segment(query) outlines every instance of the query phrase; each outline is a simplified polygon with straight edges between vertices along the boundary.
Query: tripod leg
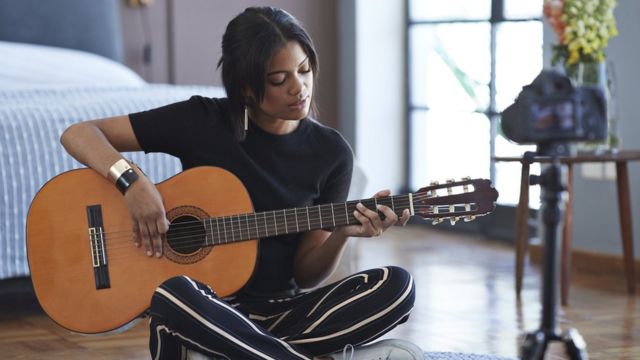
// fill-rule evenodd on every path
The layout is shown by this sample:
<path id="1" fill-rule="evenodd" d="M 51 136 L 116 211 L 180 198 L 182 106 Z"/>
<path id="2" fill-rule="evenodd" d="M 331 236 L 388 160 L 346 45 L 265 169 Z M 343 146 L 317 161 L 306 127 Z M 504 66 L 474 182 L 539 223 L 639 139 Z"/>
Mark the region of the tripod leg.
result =
<path id="1" fill-rule="evenodd" d="M 569 356 L 571 360 L 588 360 L 588 355 L 586 349 L 586 344 L 584 340 L 581 336 L 576 329 L 568 329 L 562 337 L 562 341 L 565 345 Z"/>
<path id="2" fill-rule="evenodd" d="M 545 333 L 541 331 L 538 331 L 526 334 L 524 341 L 521 348 L 520 360 L 542 360 L 547 346 L 547 339 Z"/>

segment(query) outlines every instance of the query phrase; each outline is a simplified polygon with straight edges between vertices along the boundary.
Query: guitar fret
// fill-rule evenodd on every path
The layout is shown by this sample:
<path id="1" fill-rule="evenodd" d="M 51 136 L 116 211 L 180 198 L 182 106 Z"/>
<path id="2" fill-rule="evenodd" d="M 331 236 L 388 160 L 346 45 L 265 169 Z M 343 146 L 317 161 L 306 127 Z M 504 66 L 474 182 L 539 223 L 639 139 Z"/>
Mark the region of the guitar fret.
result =
<path id="1" fill-rule="evenodd" d="M 299 228 L 297 212 L 297 208 L 294 208 L 294 212 L 296 225 L 296 232 L 299 232 Z"/>
<path id="2" fill-rule="evenodd" d="M 225 243 L 229 242 L 228 241 L 226 226 L 226 222 L 225 217 L 222 218 L 223 224 L 224 235 Z"/>
<path id="3" fill-rule="evenodd" d="M 288 228 L 286 216 L 286 212 L 284 209 L 282 210 L 284 221 L 284 225 L 285 233 L 288 233 Z"/>
<path id="4" fill-rule="evenodd" d="M 269 232 L 269 230 L 267 224 L 266 218 L 266 214 L 267 213 L 263 212 L 263 218 L 265 233 L 265 237 L 268 236 Z"/>
<path id="5" fill-rule="evenodd" d="M 317 229 L 318 227 L 318 222 L 317 217 L 315 214 L 316 207 L 312 206 L 307 208 L 309 229 Z"/>
<path id="6" fill-rule="evenodd" d="M 237 215 L 236 217 L 238 224 L 239 230 L 238 228 L 239 233 L 238 240 L 242 240 L 244 239 L 243 234 L 243 228 L 241 222 L 242 215 Z"/>
<path id="7" fill-rule="evenodd" d="M 248 214 L 245 214 L 245 218 L 247 233 L 247 239 L 251 239 L 251 237 L 249 225 L 248 218 Z"/>
<path id="8" fill-rule="evenodd" d="M 208 238 L 210 233 L 212 233 L 212 229 L 211 220 L 209 219 L 205 219 L 205 220 L 201 222 L 203 223 L 205 230 L 205 246 L 213 245 L 214 244 L 209 244 Z M 207 223 L 209 226 L 209 231 L 207 228 Z"/>
<path id="9" fill-rule="evenodd" d="M 254 218 L 255 227 L 256 231 L 256 238 L 260 238 L 259 230 L 257 220 L 257 214 L 254 214 L 253 218 Z"/>
<path id="10" fill-rule="evenodd" d="M 336 225 L 335 220 L 335 216 L 334 211 L 333 204 L 330 204 L 332 217 L 333 224 L 334 228 Z"/>
<path id="11" fill-rule="evenodd" d="M 332 216 L 333 212 L 333 206 L 330 204 L 320 205 L 320 217 L 322 220 L 322 224 L 329 228 L 330 224 L 325 221 L 331 219 L 335 221 L 334 217 Z M 329 209 L 327 209 L 327 205 L 328 206 L 332 207 Z M 333 221 L 334 225 L 335 227 L 335 223 Z"/>
<path id="12" fill-rule="evenodd" d="M 244 239 L 243 234 L 243 228 L 241 223 L 241 219 L 242 215 L 237 215 L 236 217 L 238 224 L 238 232 L 239 230 L 238 240 L 242 240 Z"/>
<path id="13" fill-rule="evenodd" d="M 235 242 L 235 233 L 233 219 L 234 221 L 234 216 L 230 216 L 231 224 L 232 238 L 232 242 Z"/>
<path id="14" fill-rule="evenodd" d="M 344 203 L 345 209 L 345 214 L 346 224 L 349 225 L 349 218 L 348 213 L 347 202 Z"/>
<path id="15" fill-rule="evenodd" d="M 238 220 L 237 221 L 239 226 L 238 231 L 239 232 L 238 239 L 242 239 L 242 235 L 240 223 L 240 216 L 238 215 L 234 215 L 236 216 L 232 216 L 232 230 L 233 232 L 235 228 L 234 219 Z M 233 237 L 234 243 L 236 239 L 235 236 L 235 232 Z"/>
<path id="16" fill-rule="evenodd" d="M 245 237 L 241 237 L 241 240 L 246 240 L 250 239 L 250 229 L 249 229 L 247 220 L 248 216 L 249 215 L 245 214 L 243 215 L 245 220 L 244 224 L 247 224 L 241 226 L 244 227 L 244 231 L 246 232 L 246 236 Z M 242 216 L 239 218 L 242 219 Z"/>
<path id="17" fill-rule="evenodd" d="M 353 201 L 347 202 L 347 206 L 349 214 L 354 223 L 355 224 L 359 224 L 359 222 L 353 213 L 357 211 L 357 204 L 359 201 L 360 200 L 355 200 Z"/>
<path id="18" fill-rule="evenodd" d="M 217 235 L 218 244 L 219 242 L 220 244 L 221 240 L 219 225 L 219 220 L 220 219 L 216 218 L 216 225 L 218 237 Z"/>
<path id="19" fill-rule="evenodd" d="M 318 207 L 318 211 L 320 222 L 320 227 L 322 230 L 323 226 L 322 221 L 322 216 L 321 209 L 320 205 L 316 206 Z"/>
<path id="20" fill-rule="evenodd" d="M 276 217 L 275 210 L 273 212 L 274 225 L 275 229 L 274 228 L 275 232 L 275 235 L 278 235 L 278 229 Z"/>
<path id="21" fill-rule="evenodd" d="M 204 245 L 207 246 L 209 245 L 208 242 L 207 236 L 209 232 L 207 226 L 207 222 L 205 218 L 204 220 L 200 220 L 204 228 Z"/>

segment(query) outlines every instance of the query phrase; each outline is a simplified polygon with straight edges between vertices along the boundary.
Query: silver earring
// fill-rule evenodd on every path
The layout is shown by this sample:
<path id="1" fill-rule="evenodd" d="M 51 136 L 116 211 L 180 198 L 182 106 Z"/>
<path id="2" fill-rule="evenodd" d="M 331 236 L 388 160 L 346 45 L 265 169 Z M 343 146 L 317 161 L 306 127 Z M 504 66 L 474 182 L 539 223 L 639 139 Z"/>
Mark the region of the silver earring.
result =
<path id="1" fill-rule="evenodd" d="M 247 131 L 248 129 L 248 110 L 246 106 L 244 108 L 244 130 Z"/>

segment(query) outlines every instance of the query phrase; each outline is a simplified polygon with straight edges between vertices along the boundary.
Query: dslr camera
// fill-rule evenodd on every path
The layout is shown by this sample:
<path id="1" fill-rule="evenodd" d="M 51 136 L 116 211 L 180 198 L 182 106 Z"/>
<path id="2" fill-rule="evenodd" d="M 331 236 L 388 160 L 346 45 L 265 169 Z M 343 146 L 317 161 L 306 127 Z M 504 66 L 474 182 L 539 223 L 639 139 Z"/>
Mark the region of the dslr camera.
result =
<path id="1" fill-rule="evenodd" d="M 503 131 L 506 137 L 519 144 L 538 144 L 547 145 L 568 142 L 601 140 L 605 138 L 607 129 L 606 101 L 602 90 L 596 86 L 573 86 L 570 79 L 557 71 L 549 70 L 543 70 L 534 80 L 531 84 L 524 86 L 514 103 L 503 111 L 501 123 Z"/>

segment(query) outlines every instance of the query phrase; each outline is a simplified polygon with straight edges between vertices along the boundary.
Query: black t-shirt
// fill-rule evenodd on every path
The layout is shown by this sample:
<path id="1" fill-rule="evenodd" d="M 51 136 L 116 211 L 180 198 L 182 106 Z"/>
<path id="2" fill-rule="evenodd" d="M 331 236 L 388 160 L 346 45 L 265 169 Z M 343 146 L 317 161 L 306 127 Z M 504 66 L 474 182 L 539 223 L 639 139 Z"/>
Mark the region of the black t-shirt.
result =
<path id="1" fill-rule="evenodd" d="M 250 125 L 245 140 L 240 142 L 234 139 L 229 119 L 228 100 L 193 96 L 189 100 L 142 112 L 129 115 L 135 135 L 141 147 L 146 153 L 155 152 L 168 153 L 180 159 L 183 169 L 206 165 L 221 167 L 235 174 L 242 182 L 248 191 L 256 212 L 339 202 L 346 200 L 352 174 L 353 156 L 351 149 L 342 136 L 336 131 L 307 118 L 300 121 L 299 126 L 291 133 L 284 135 L 275 135 L 267 132 L 255 125 Z M 293 259 L 301 234 L 291 234 L 261 239 L 256 270 L 244 292 L 250 294 L 264 294 L 295 290 L 296 286 L 293 279 Z"/>

